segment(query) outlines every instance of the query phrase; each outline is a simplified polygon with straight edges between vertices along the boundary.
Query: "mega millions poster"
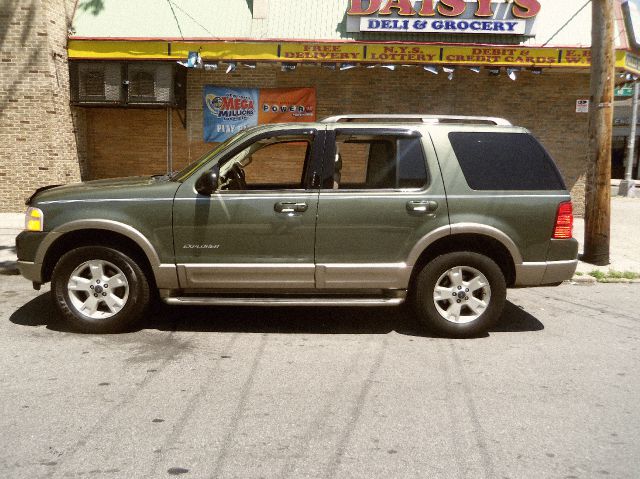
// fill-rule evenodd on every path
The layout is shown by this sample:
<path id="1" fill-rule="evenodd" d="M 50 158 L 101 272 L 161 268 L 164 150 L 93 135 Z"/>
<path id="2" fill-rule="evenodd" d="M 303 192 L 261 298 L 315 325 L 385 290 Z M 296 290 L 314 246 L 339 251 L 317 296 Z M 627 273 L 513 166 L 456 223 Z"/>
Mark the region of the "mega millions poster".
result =
<path id="1" fill-rule="evenodd" d="M 289 122 L 313 122 L 316 118 L 316 95 L 315 88 L 282 89 L 257 89 L 235 88 L 206 85 L 204 89 L 204 142 L 222 142 L 229 138 L 239 131 L 258 124 Z"/>

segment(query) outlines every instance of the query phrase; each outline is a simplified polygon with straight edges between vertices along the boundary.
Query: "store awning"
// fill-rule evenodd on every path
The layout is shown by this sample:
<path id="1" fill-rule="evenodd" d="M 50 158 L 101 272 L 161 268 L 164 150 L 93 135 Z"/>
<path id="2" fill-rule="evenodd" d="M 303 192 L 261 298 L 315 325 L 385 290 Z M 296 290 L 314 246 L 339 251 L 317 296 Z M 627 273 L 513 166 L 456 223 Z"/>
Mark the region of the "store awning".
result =
<path id="1" fill-rule="evenodd" d="M 199 52 L 203 62 L 230 62 L 235 61 L 258 62 L 313 63 L 398 64 L 403 65 L 449 65 L 497 67 L 545 68 L 589 68 L 591 51 L 584 48 L 534 48 L 487 45 L 430 45 L 418 44 L 302 42 L 220 42 L 210 41 L 188 42 L 115 40 L 69 40 L 68 52 L 70 60 L 186 60 L 190 52 Z M 629 51 L 616 51 L 616 67 L 640 75 L 640 58 Z"/>

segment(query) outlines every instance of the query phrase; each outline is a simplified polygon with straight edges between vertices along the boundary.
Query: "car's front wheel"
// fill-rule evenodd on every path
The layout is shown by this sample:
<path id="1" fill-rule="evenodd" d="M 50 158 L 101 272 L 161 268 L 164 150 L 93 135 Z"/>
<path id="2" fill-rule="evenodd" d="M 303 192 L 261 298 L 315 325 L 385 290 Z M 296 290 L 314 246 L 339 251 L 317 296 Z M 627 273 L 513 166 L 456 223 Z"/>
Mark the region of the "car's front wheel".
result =
<path id="1" fill-rule="evenodd" d="M 55 304 L 65 320 L 75 329 L 83 332 L 96 333 L 118 332 L 124 330 L 141 317 L 149 303 L 150 294 L 148 281 L 143 271 L 130 256 L 112 248 L 101 246 L 87 246 L 74 249 L 63 255 L 57 263 L 52 274 L 52 288 Z"/>
<path id="2" fill-rule="evenodd" d="M 481 254 L 470 252 L 454 252 L 439 256 L 426 264 L 418 274 L 415 284 L 415 307 L 420 321 L 437 332 L 446 336 L 459 338 L 476 336 L 486 332 L 495 323 L 502 313 L 506 297 L 506 284 L 503 272 L 493 260 Z"/>

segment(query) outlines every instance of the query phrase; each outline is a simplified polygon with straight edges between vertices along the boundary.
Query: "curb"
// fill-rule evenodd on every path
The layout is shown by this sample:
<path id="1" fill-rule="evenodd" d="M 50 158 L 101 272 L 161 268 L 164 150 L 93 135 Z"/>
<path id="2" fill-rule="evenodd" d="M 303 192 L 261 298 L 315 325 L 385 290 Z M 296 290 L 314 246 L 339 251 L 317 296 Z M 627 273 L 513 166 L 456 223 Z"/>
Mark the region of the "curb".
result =
<path id="1" fill-rule="evenodd" d="M 594 284 L 597 282 L 596 278 L 588 275 L 574 275 L 570 281 L 571 283 L 582 284 Z"/>
<path id="2" fill-rule="evenodd" d="M 635 284 L 640 284 L 640 279 L 635 279 L 615 278 L 606 278 L 602 280 L 599 282 L 604 283 L 616 283 Z"/>
<path id="3" fill-rule="evenodd" d="M 20 274 L 19 270 L 15 261 L 7 261 L 5 262 L 0 262 L 0 275 L 18 275 Z"/>
<path id="4" fill-rule="evenodd" d="M 586 284 L 605 283 L 616 284 L 614 283 L 633 284 L 640 284 L 640 279 L 613 278 L 606 278 L 599 280 L 594 277 L 587 275 L 583 275 L 579 276 L 575 275 L 570 281 L 571 283 L 576 284 Z"/>

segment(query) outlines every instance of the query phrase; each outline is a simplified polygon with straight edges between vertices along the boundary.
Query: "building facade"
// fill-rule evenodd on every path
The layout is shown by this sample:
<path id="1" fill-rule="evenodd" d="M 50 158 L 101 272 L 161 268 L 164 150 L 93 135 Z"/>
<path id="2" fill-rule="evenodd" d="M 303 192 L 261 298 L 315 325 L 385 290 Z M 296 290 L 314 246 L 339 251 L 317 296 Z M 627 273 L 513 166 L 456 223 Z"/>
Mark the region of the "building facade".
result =
<path id="1" fill-rule="evenodd" d="M 73 20 L 69 21 L 72 2 L 32 2 L 30 8 L 17 9 L 16 16 L 33 22 L 32 9 L 50 31 L 56 25 L 56 33 L 47 33 L 46 53 L 39 33 L 30 34 L 41 63 L 42 94 L 55 103 L 43 121 L 42 108 L 35 114 L 26 89 L 3 96 L 17 98 L 10 115 L 3 113 L 1 162 L 3 210 L 18 211 L 25 197 L 40 185 L 78 180 L 163 173 L 181 168 L 208 150 L 226 135 L 212 133 L 212 121 L 220 121 L 218 133 L 244 123 L 211 119 L 213 113 L 235 115 L 251 121 L 242 103 L 233 104 L 230 98 L 271 91 L 282 95 L 301 89 L 313 92 L 313 101 L 298 119 L 320 118 L 347 113 L 409 113 L 499 116 L 533 131 L 556 160 L 575 199 L 578 213 L 582 210 L 586 173 L 590 51 L 590 9 L 569 0 L 515 0 L 511 2 L 469 1 L 361 0 L 264 0 L 242 1 L 203 0 L 78 2 Z M 637 58 L 627 40 L 622 6 L 617 4 L 617 66 L 620 74 L 639 74 Z M 20 58 L 8 47 L 6 51 L 16 84 L 23 84 Z M 251 113 L 262 122 L 259 110 L 273 106 L 255 99 Z M 20 28 L 11 17 L 7 19 L 16 42 L 20 42 Z M 23 129 L 24 122 L 27 112 L 42 123 Z M 303 104 L 289 103 L 277 106 L 293 112 Z M 55 11 L 65 28 L 51 22 Z M 68 50 L 63 48 L 67 27 L 69 31 Z M 209 91 L 225 91 L 228 97 L 212 95 Z M 25 162 L 17 172 L 15 161 Z M 64 65 L 68 53 L 70 69 Z"/>
<path id="2" fill-rule="evenodd" d="M 80 180 L 85 167 L 79 159 L 76 133 L 77 120 L 72 113 L 69 97 L 69 73 L 66 48 L 68 29 L 72 24 L 75 0 L 30 0 L 4 3 L 0 16 L 0 211 L 18 212 L 23 210 L 25 200 L 35 188 L 48 184 L 61 184 Z"/>

